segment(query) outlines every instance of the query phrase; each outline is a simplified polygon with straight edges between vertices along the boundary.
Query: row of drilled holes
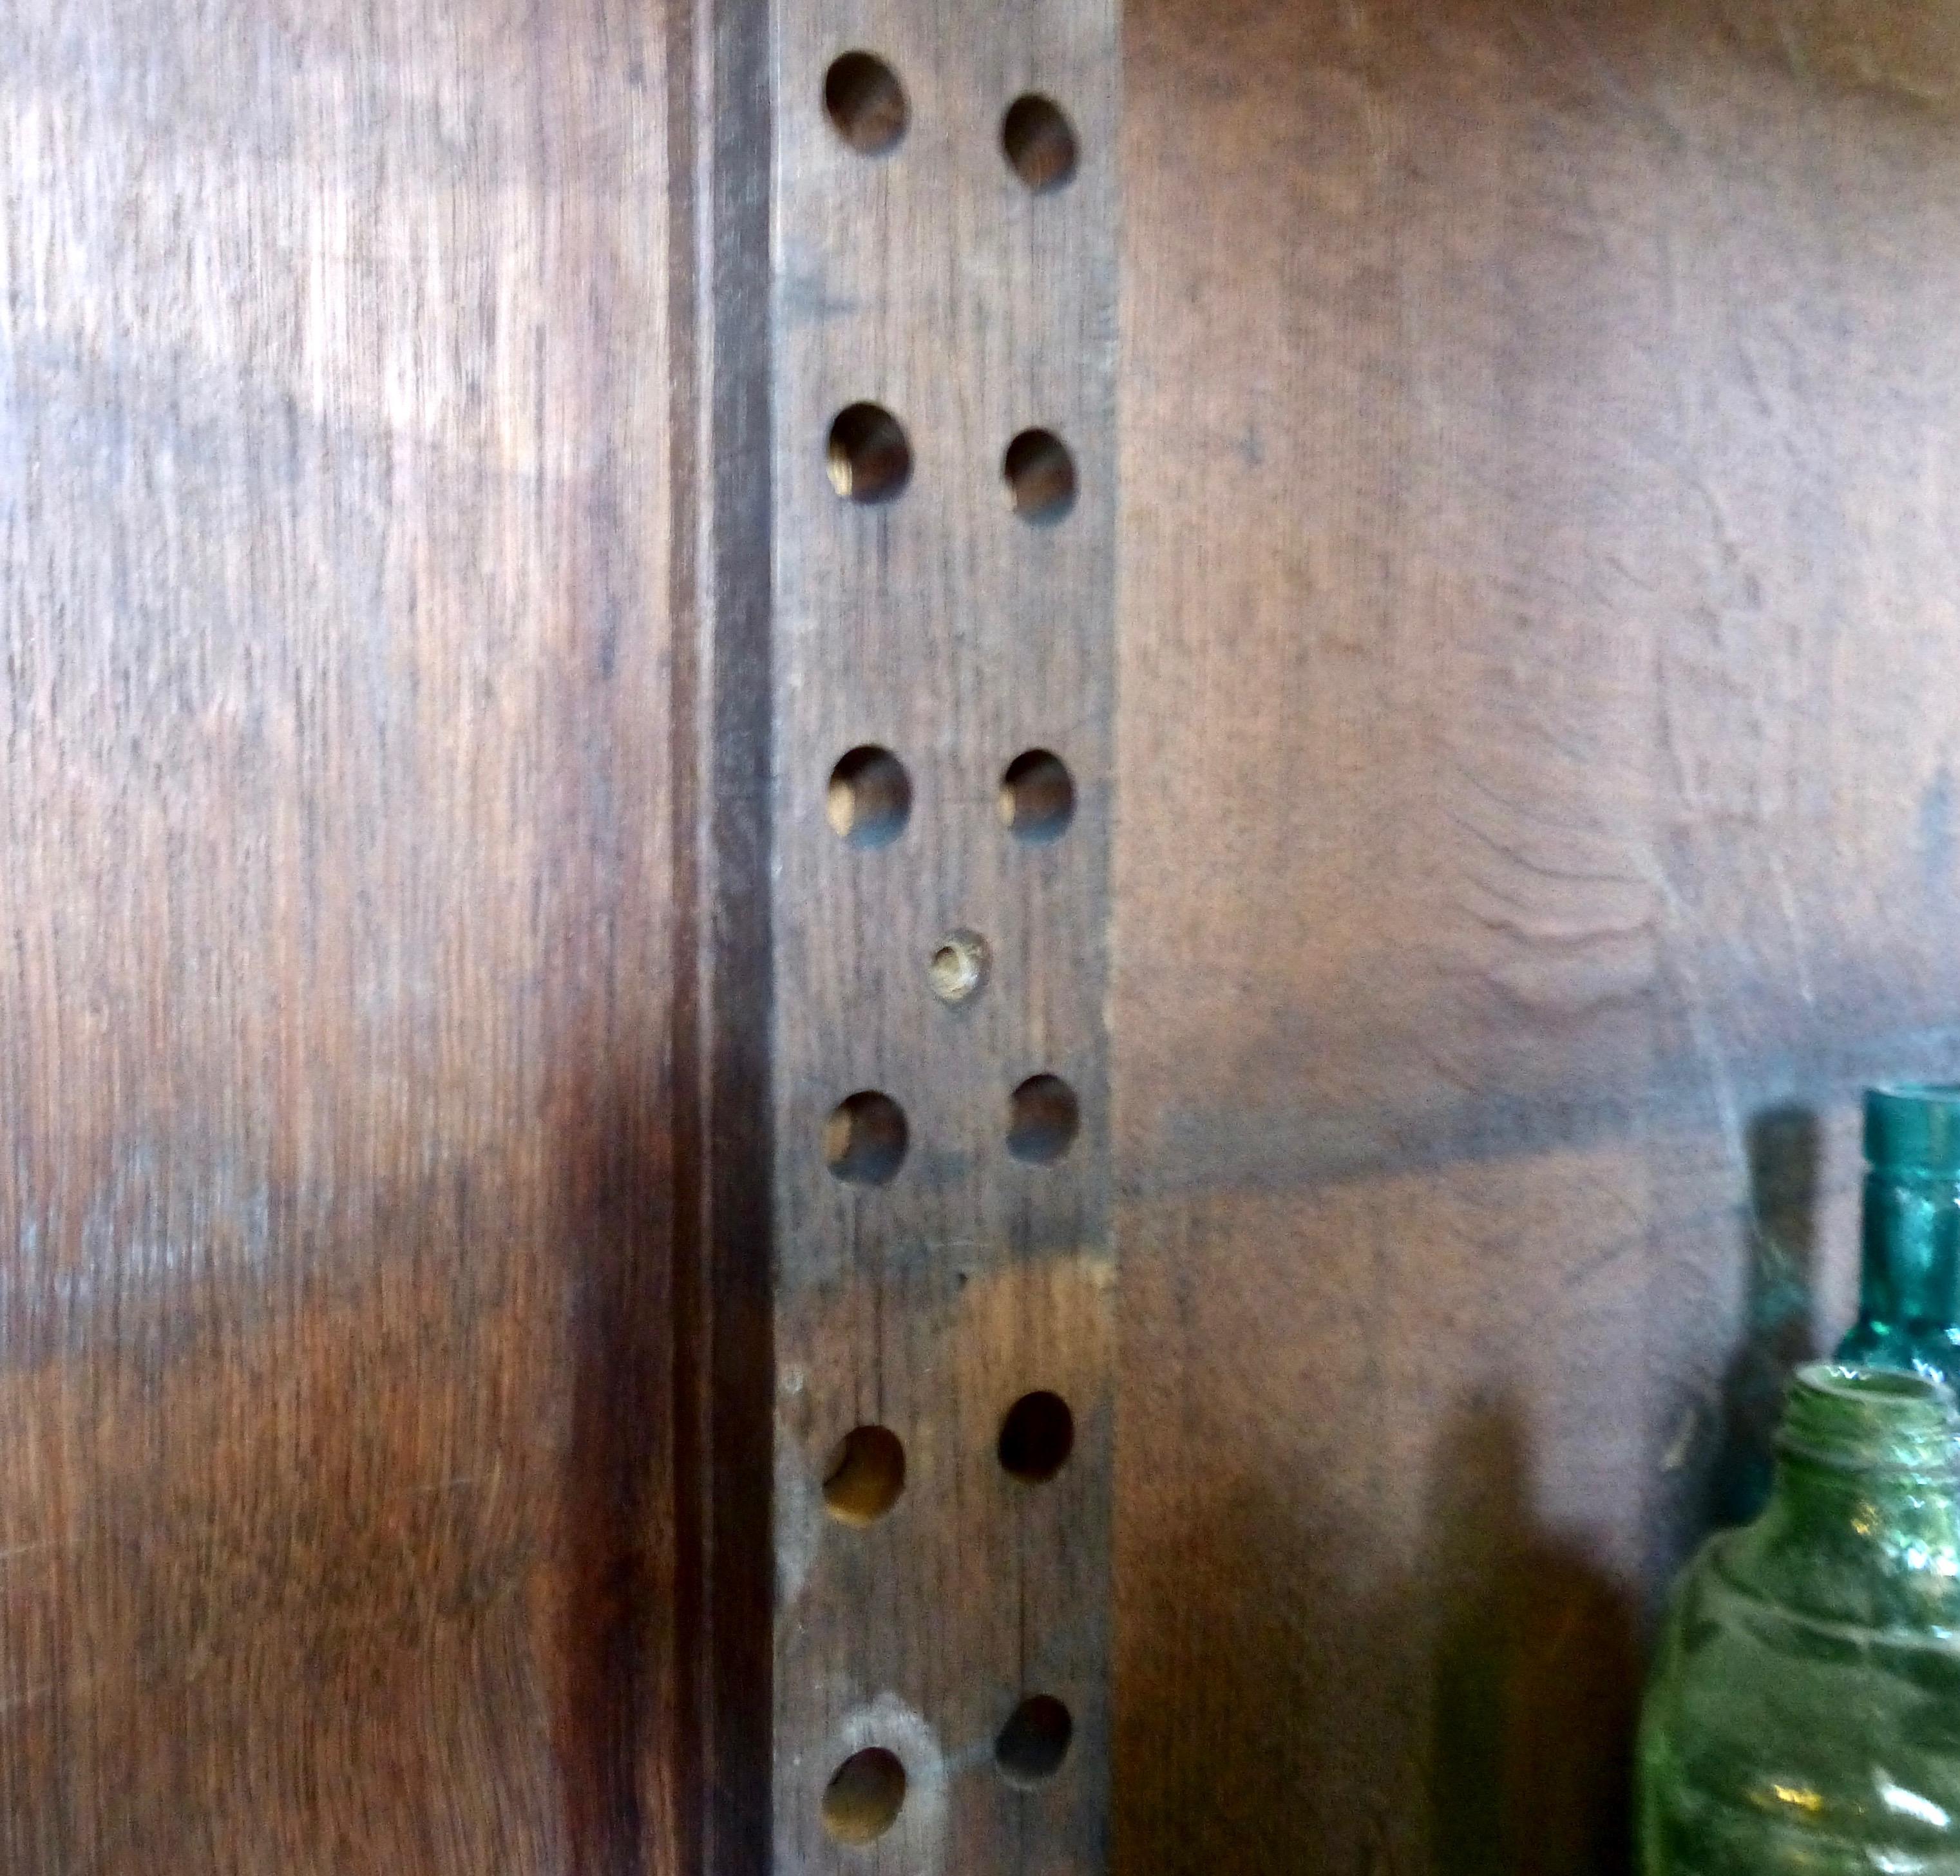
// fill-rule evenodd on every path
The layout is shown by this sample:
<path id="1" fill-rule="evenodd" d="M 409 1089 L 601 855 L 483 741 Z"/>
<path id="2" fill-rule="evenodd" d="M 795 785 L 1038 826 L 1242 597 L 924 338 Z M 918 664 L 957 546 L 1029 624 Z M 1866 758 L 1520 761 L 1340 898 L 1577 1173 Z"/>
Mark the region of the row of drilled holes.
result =
<path id="1" fill-rule="evenodd" d="M 829 1460 L 823 1485 L 823 1499 L 830 1515 L 842 1524 L 861 1528 L 878 1522 L 895 1507 L 905 1490 L 907 1464 L 904 1443 L 893 1431 L 880 1425 L 866 1425 L 853 1429 L 838 1445 Z M 1072 1412 L 1061 1395 L 1045 1390 L 1028 1394 L 1016 1401 L 1004 1418 L 996 1442 L 996 1456 L 1003 1472 L 1024 1485 L 1044 1485 L 1060 1474 L 1072 1453 L 1075 1429 Z"/>
<path id="2" fill-rule="evenodd" d="M 867 157 L 889 156 L 899 147 L 910 126 L 911 106 L 902 82 L 889 64 L 871 52 L 859 50 L 845 53 L 826 72 L 824 107 L 834 129 L 850 148 Z M 1007 109 L 1000 126 L 1000 148 L 1012 171 L 1035 193 L 1049 193 L 1065 186 L 1074 175 L 1078 159 L 1076 136 L 1066 115 L 1052 100 L 1037 93 L 1018 97 Z"/>
<path id="3" fill-rule="evenodd" d="M 913 801 L 912 784 L 905 765 L 887 748 L 867 744 L 850 749 L 833 767 L 826 791 L 826 816 L 833 832 L 852 846 L 866 848 L 887 847 L 902 836 L 909 822 Z M 1002 826 L 1017 840 L 1036 845 L 1059 839 L 1073 820 L 1076 803 L 1074 781 L 1065 764 L 1050 751 L 1036 749 L 1023 752 L 1007 767 L 998 784 L 998 811 Z"/>
<path id="4" fill-rule="evenodd" d="M 902 1106 L 883 1092 L 866 1089 L 851 1094 L 833 1108 L 826 1123 L 822 1142 L 826 1163 L 833 1176 L 848 1184 L 867 1187 L 885 1186 L 896 1177 L 908 1157 L 911 1129 Z M 1075 1092 L 1061 1077 L 1045 1073 L 1028 1078 L 1013 1090 L 1007 1103 L 1005 1144 L 1011 1157 L 1026 1165 L 1051 1165 L 1068 1155 L 1080 1130 L 1080 1107 Z M 952 949 L 951 940 L 940 950 Z"/>
<path id="5" fill-rule="evenodd" d="M 911 483 L 914 458 L 902 424 L 882 405 L 860 401 L 838 412 L 828 436 L 828 472 L 838 495 L 861 504 L 896 500 Z M 861 154 L 884 157 L 899 148 L 910 124 L 910 107 L 902 84 L 886 62 L 861 50 L 839 57 L 826 74 L 824 107 L 838 135 Z M 896 840 L 909 820 L 912 790 L 904 766 L 890 751 L 867 745 L 849 752 L 832 771 L 826 807 L 834 831 L 854 846 L 876 847 Z M 889 1513 L 905 1489 L 905 1447 L 889 1428 L 861 1426 L 845 1437 L 826 1470 L 823 1497 L 832 1515 L 845 1524 L 869 1525 Z M 825 1159 L 834 1175 L 854 1184 L 883 1184 L 896 1175 L 905 1157 L 909 1133 L 902 1110 L 886 1095 L 865 1089 L 839 1103 L 826 1127 Z M 886 1747 L 870 1747 L 851 1755 L 831 1779 L 822 1804 L 825 1827 L 837 1841 L 859 1846 L 876 1840 L 896 1821 L 906 1794 L 903 1763 Z M 1076 138 L 1065 115 L 1051 99 L 1029 94 L 1015 100 L 1001 120 L 1001 147 L 1011 169 L 1032 191 L 1043 194 L 1066 185 L 1077 166 Z M 1001 461 L 1009 508 L 1029 523 L 1052 525 L 1072 511 L 1077 492 L 1073 456 L 1052 431 L 1032 428 L 1013 437 Z M 1065 765 L 1049 751 L 1029 750 L 1008 766 L 999 789 L 1001 821 L 1018 839 L 1041 842 L 1059 838 L 1074 816 L 1074 785 Z M 1062 1397 L 1045 1390 L 1022 1397 L 1003 1420 L 996 1455 L 1008 1475 L 1031 1486 L 1054 1478 L 1073 1449 L 1074 1417 Z M 1026 1080 L 1010 1098 L 1007 1141 L 1010 1154 L 1026 1163 L 1048 1164 L 1066 1154 L 1080 1127 L 1077 1097 L 1060 1078 L 1044 1073 Z M 1067 1755 L 1074 1725 L 1065 1704 L 1049 1695 L 1022 1700 L 996 1738 L 995 1762 L 1011 1782 L 1032 1785 L 1055 1774 Z M 931 989 L 948 1006 L 967 1002 L 985 984 L 988 955 L 984 939 L 962 929 L 940 942 L 928 967 Z"/>
<path id="6" fill-rule="evenodd" d="M 880 1521 L 896 1507 L 905 1488 L 906 1461 L 903 1442 L 883 1425 L 857 1427 L 840 1442 L 826 1469 L 822 1493 L 828 1512 L 841 1523 L 862 1528 Z M 822 1814 L 827 1832 L 838 1842 L 859 1846 L 874 1841 L 892 1825 L 903 1805 L 907 1781 L 902 1762 L 887 1748 L 872 1747 L 852 1754 L 834 1774 L 824 1795 Z M 1061 1472 L 1072 1451 L 1074 1433 L 1073 1413 L 1061 1395 L 1041 1390 L 1017 1400 L 1004 1419 L 995 1448 L 1000 1467 L 1012 1478 L 1028 1486 L 1045 1484 Z M 1023 1699 L 997 1735 L 994 1757 L 1004 1777 L 1026 1789 L 1041 1784 L 1061 1769 L 1073 1737 L 1073 1719 L 1063 1701 L 1045 1693 Z"/>
<path id="7" fill-rule="evenodd" d="M 827 1786 L 822 1801 L 822 1820 L 829 1835 L 841 1843 L 859 1847 L 877 1841 L 895 1824 L 905 1801 L 908 1782 L 902 1761 L 887 1748 L 872 1746 L 854 1753 L 838 1768 Z M 1073 1735 L 1074 1720 L 1065 1704 L 1052 1695 L 1036 1695 L 1022 1700 L 1000 1730 L 994 1747 L 996 1766 L 1009 1782 L 1026 1790 L 1037 1787 L 1054 1776 L 1065 1760 Z"/>
<path id="8" fill-rule="evenodd" d="M 826 439 L 826 461 L 830 482 L 838 496 L 862 506 L 892 502 L 907 490 L 912 479 L 914 459 L 909 438 L 902 423 L 888 409 L 872 401 L 859 401 L 846 406 L 834 417 Z M 1007 506 L 1020 519 L 1042 526 L 1058 523 L 1073 510 L 1077 495 L 1077 476 L 1072 454 L 1061 439 L 1050 430 L 1036 427 L 1022 431 L 1008 444 L 1001 460 L 1001 473 Z"/>
<path id="9" fill-rule="evenodd" d="M 824 1826 L 833 1839 L 847 1846 L 861 1846 L 873 1843 L 892 1827 L 904 1804 L 908 1782 L 903 1763 L 889 1749 L 872 1746 L 851 1755 L 833 1775 L 822 1801 Z M 1061 1768 L 1072 1740 L 1074 1721 L 1065 1704 L 1052 1695 L 1037 1695 L 1021 1701 L 996 1736 L 995 1766 L 1009 1782 L 1026 1790 L 1039 1787 Z"/>

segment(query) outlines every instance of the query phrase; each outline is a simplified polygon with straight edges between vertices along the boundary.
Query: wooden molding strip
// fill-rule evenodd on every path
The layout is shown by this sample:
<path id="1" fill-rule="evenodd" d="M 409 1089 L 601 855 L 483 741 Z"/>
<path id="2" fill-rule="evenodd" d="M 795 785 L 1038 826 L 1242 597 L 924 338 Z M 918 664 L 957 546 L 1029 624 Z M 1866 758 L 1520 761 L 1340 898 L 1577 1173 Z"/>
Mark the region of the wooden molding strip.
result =
<path id="1" fill-rule="evenodd" d="M 674 943 L 674 1453 L 678 1555 L 673 1621 L 681 1719 L 667 1769 L 686 1868 L 711 1876 L 761 1876 L 770 1863 L 772 1357 L 771 956 L 772 489 L 769 463 L 771 24 L 768 11 L 737 0 L 679 0 L 670 12 L 667 94 L 673 262 L 667 325 L 673 383 L 674 847 L 682 924 Z"/>
<path id="2" fill-rule="evenodd" d="M 774 1863 L 780 1871 L 1086 1871 L 1102 1867 L 1106 1833 L 1112 1286 L 1106 990 L 1112 692 L 1117 39 L 1113 0 L 975 1 L 925 8 L 893 0 L 779 0 L 775 11 L 772 298 L 775 1461 Z"/>

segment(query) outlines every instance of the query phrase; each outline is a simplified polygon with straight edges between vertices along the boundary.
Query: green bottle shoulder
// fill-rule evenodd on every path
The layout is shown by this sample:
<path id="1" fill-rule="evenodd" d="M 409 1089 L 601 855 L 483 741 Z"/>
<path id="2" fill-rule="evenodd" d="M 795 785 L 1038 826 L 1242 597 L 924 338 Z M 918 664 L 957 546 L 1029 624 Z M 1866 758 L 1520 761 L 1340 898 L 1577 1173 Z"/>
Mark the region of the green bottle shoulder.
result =
<path id="1" fill-rule="evenodd" d="M 1666 1631 L 1643 1719 L 1641 1750 L 1647 1842 L 1674 1847 L 1655 1869 L 1681 1872 L 1730 1867 L 1720 1860 L 1699 1862 L 1683 1847 L 1768 1838 L 1806 1847 L 1792 1868 L 1869 1871 L 1873 1850 L 1901 1859 L 1899 1870 L 1960 1873 L 1960 1599 L 1951 1603 L 1951 1623 L 1871 1624 L 1777 1599 L 1758 1581 L 1761 1534 L 1753 1527 L 1712 1539 L 1682 1584 Z"/>

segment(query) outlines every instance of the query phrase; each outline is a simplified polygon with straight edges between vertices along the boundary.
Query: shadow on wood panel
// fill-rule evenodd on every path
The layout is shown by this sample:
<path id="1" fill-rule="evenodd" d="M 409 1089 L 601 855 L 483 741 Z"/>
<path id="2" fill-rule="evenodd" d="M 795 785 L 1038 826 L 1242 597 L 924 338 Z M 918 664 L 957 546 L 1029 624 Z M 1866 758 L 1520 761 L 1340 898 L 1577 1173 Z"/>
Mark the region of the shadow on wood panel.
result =
<path id="1" fill-rule="evenodd" d="M 1192 1524 L 1152 1563 L 1150 1593 L 1136 1617 L 1163 1668 L 1138 1668 L 1121 1688 L 1117 1869 L 1247 1876 L 1290 1868 L 1339 1869 L 1373 1876 L 1425 1870 L 1442 1876 L 1615 1876 L 1629 1867 L 1632 1744 L 1643 1674 L 1634 1598 L 1581 1551 L 1537 1522 L 1525 1429 L 1513 1403 L 1501 1395 L 1471 1401 L 1447 1420 L 1435 1445 L 1423 1518 L 1424 1546 L 1405 1568 L 1366 1572 L 1398 1553 L 1385 1534 L 1330 1502 L 1311 1502 L 1295 1479 L 1239 1485 L 1210 1518 Z"/>
<path id="2" fill-rule="evenodd" d="M 673 1605 L 662 1539 L 672 1528 L 661 1486 L 670 1477 L 670 1220 L 657 1174 L 667 1128 L 651 1090 L 622 1084 L 571 1101 L 562 1173 L 573 1294 L 570 1328 L 571 1445 L 564 1476 L 562 1512 L 568 1585 L 560 1614 L 563 1675 L 554 1740 L 574 1876 L 644 1876 L 649 1843 L 665 1837 L 653 1808 L 660 1787 L 658 1753 L 673 1751 L 671 1681 L 660 1672 L 662 1650 L 671 1642 L 657 1626 Z"/>
<path id="3" fill-rule="evenodd" d="M 1765 1108 L 1752 1118 L 1748 1134 L 1750 1193 L 1742 1224 L 1747 1292 L 1742 1339 L 1723 1378 L 1720 1439 L 1712 1467 L 1709 1509 L 1715 1525 L 1735 1525 L 1752 1519 L 1766 1500 L 1771 1482 L 1774 1433 L 1790 1376 L 1797 1366 L 1817 1356 L 1812 1307 L 1816 1276 L 1816 1214 L 1820 1130 L 1817 1115 L 1807 1107 L 1790 1103 Z"/>
<path id="4" fill-rule="evenodd" d="M 1389 1426 L 1325 1472 L 1230 1453 L 1235 1477 L 1216 1497 L 1198 1492 L 1131 1575 L 1119 1715 L 1117 1868 L 1252 1875 L 1291 1866 L 1455 1876 L 1612 1876 L 1629 1867 L 1633 1738 L 1645 1667 L 1640 1639 L 1653 1596 L 1605 1571 L 1573 1534 L 1544 1524 L 1529 1404 L 1499 1382 L 1446 1413 L 1421 1441 L 1427 1480 L 1409 1490 L 1384 1470 L 1400 1442 Z M 1682 1515 L 1655 1591 L 1711 1525 L 1753 1515 L 1768 1483 L 1773 1433 L 1790 1370 L 1815 1353 L 1810 1315 L 1817 1249 L 1821 1123 L 1809 1106 L 1782 1102 L 1758 1111 L 1747 1127 L 1748 1197 L 1736 1207 L 1746 1313 L 1722 1387 L 1720 1432 L 1689 1474 L 1659 1483 Z M 1202 1410 L 1179 1439 L 1201 1454 L 1218 1436 Z"/>
<path id="5" fill-rule="evenodd" d="M 1577 1550 L 1535 1528 L 1524 1429 L 1509 1401 L 1474 1401 L 1456 1416 L 1440 1445 L 1432 1480 L 1430 1521 L 1436 1548 L 1428 1576 L 1440 1601 L 1428 1782 L 1431 1868 L 1441 1876 L 1609 1876 L 1630 1866 L 1631 1747 L 1642 1674 L 1634 1611 L 1628 1596 Z"/>

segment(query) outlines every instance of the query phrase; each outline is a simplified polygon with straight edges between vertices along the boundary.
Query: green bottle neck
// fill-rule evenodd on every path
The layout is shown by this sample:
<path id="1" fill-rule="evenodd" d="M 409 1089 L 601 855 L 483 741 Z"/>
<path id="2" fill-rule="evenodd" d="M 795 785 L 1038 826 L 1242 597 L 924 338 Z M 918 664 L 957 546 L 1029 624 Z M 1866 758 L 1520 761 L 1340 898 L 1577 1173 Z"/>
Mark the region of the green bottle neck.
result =
<path id="1" fill-rule="evenodd" d="M 1845 1471 L 1786 1455 L 1780 1459 L 1769 1511 L 1784 1536 L 1809 1546 L 1828 1541 L 1834 1553 L 1844 1557 L 1865 1553 L 1876 1566 L 1890 1569 L 1902 1555 L 1923 1555 L 1930 1560 L 1951 1560 L 1955 1570 L 1960 1570 L 1960 1498 L 1952 1480 L 1909 1473 Z"/>
<path id="2" fill-rule="evenodd" d="M 1860 1316 L 1866 1322 L 1912 1329 L 1951 1327 L 1960 1323 L 1960 1177 L 1914 1169 L 1876 1166 L 1869 1172 L 1864 1187 Z"/>
<path id="3" fill-rule="evenodd" d="M 1887 1627 L 1960 1620 L 1960 1418 L 1945 1387 L 1917 1375 L 1817 1365 L 1800 1371 L 1793 1382 L 1779 1438 L 1776 1483 L 1763 1517 L 1741 1535 L 1748 1547 L 1747 1572 L 1776 1601 L 1822 1618 Z"/>

